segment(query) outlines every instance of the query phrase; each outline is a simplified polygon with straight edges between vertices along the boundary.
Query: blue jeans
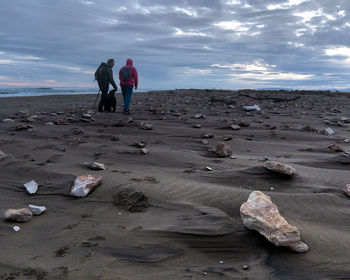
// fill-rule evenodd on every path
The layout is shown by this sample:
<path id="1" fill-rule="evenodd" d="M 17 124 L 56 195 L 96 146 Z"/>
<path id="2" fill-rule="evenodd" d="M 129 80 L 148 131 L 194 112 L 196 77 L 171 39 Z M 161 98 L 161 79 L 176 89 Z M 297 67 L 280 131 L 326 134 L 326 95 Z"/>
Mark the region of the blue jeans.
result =
<path id="1" fill-rule="evenodd" d="M 125 111 L 129 111 L 129 107 L 131 102 L 131 97 L 133 90 L 133 86 L 129 85 L 121 85 L 122 94 L 123 94 L 124 105 L 124 109 Z"/>

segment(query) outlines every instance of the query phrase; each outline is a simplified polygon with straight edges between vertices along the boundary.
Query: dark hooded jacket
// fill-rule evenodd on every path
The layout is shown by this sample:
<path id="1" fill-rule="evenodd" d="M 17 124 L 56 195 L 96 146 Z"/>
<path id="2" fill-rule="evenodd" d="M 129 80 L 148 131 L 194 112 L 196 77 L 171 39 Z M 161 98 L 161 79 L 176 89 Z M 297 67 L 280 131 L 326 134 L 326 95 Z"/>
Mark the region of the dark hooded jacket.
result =
<path id="1" fill-rule="evenodd" d="M 133 67 L 133 63 L 132 59 L 127 59 L 126 64 L 125 66 L 120 69 L 119 74 L 120 85 L 128 85 L 135 86 L 136 89 L 138 86 L 138 76 L 136 68 Z M 122 76 L 122 69 L 125 67 L 129 67 L 130 69 L 130 79 L 127 81 L 123 81 Z"/>
<path id="2" fill-rule="evenodd" d="M 102 85 L 107 86 L 109 85 L 109 82 L 113 87 L 115 89 L 117 88 L 117 84 L 116 86 L 113 76 L 113 74 L 112 67 L 110 66 L 106 63 L 101 63 L 100 67 L 99 68 L 101 72 L 101 79 L 97 82 Z"/>

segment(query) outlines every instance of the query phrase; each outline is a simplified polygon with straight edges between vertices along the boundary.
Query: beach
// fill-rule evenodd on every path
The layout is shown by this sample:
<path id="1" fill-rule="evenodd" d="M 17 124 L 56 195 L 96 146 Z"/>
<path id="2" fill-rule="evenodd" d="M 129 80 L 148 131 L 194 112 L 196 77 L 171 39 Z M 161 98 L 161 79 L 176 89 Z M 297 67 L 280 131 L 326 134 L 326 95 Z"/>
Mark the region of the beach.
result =
<path id="1" fill-rule="evenodd" d="M 221 90 L 184 90 L 180 90 L 134 93 L 131 106 L 132 116 L 122 115 L 122 95 L 117 93 L 117 109 L 115 113 L 98 113 L 94 105 L 96 95 L 77 95 L 0 98 L 0 150 L 7 156 L 0 160 L 0 211 L 23 208 L 31 204 L 46 206 L 46 212 L 25 223 L 0 221 L 0 279 L 269 279 L 348 279 L 350 271 L 350 199 L 343 191 L 345 184 L 349 184 L 350 145 L 349 141 L 350 93 L 339 92 L 246 90 L 235 91 Z M 303 240 L 311 248 L 305 253 L 297 253 L 283 247 L 276 247 L 257 232 L 245 228 L 240 215 L 240 208 L 252 191 L 261 191 L 270 196 L 284 218 L 299 229 Z M 103 176 L 102 183 L 85 198 L 77 198 L 70 194 L 72 183 L 77 176 L 88 174 Z M 298 173 L 292 178 L 278 176 L 262 167 L 268 159 L 293 166 Z M 232 147 L 233 156 L 221 158 L 214 153 L 214 146 L 221 141 Z M 37 193 L 29 195 L 23 185 L 34 179 L 39 185 Z M 89 170 L 83 162 L 98 162 L 105 164 L 105 170 Z M 124 196 L 128 193 L 146 197 L 137 203 Z M 245 111 L 242 107 L 257 105 L 260 110 Z M 339 152 L 329 149 L 330 145 L 337 145 L 345 151 Z M 141 150 L 140 142 L 144 143 L 148 151 Z M 21 231 L 15 232 L 12 226 L 19 226 Z"/>

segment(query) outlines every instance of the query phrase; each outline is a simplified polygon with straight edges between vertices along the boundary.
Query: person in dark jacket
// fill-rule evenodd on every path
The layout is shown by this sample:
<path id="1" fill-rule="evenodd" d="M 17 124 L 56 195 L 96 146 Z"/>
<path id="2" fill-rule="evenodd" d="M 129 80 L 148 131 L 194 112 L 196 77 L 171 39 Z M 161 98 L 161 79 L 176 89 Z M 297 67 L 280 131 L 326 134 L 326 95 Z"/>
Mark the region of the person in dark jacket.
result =
<path id="1" fill-rule="evenodd" d="M 107 63 L 101 63 L 97 71 L 100 71 L 99 74 L 98 84 L 101 91 L 101 97 L 98 108 L 98 112 L 103 112 L 104 102 L 109 90 L 109 84 L 111 84 L 115 90 L 118 90 L 117 84 L 116 86 L 113 76 L 113 72 L 112 69 L 115 63 L 114 59 L 108 59 Z"/>
<path id="2" fill-rule="evenodd" d="M 123 114 L 131 115 L 130 114 L 130 110 L 129 108 L 131 100 L 131 96 L 133 91 L 133 88 L 137 89 L 138 85 L 138 74 L 136 68 L 133 67 L 133 60 L 128 58 L 125 66 L 121 68 L 119 72 L 119 76 L 120 84 L 123 96 L 124 103 Z"/>

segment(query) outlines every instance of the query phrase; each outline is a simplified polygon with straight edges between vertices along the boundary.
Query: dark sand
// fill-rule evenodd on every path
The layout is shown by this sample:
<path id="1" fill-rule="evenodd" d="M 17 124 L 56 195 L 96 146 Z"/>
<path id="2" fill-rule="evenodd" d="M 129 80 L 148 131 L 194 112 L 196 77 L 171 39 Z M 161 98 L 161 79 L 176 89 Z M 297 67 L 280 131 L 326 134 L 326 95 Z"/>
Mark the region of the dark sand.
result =
<path id="1" fill-rule="evenodd" d="M 133 95 L 133 121 L 122 127 L 115 126 L 119 118 L 127 119 L 121 112 L 121 94 L 117 94 L 118 108 L 116 113 L 92 113 L 94 121 L 86 122 L 80 119 L 91 108 L 96 95 L 0 98 L 0 120 L 12 117 L 15 123 L 0 123 L 0 150 L 10 156 L 0 162 L 0 210 L 26 207 L 29 203 L 48 207 L 46 213 L 18 226 L 22 229 L 16 233 L 11 229 L 16 223 L 0 221 L 0 279 L 234 279 L 350 279 L 350 200 L 341 190 L 346 183 L 350 183 L 350 159 L 326 148 L 335 143 L 350 152 L 349 144 L 343 141 L 350 136 L 348 123 L 336 123 L 343 117 L 350 117 L 350 94 L 315 92 L 238 92 L 222 91 L 179 90 L 163 92 L 137 93 Z M 302 254 L 274 246 L 257 233 L 246 229 L 241 220 L 239 208 L 253 190 L 260 190 L 269 195 L 287 221 L 300 229 L 303 241 L 310 246 L 309 252 Z M 84 174 L 97 174 L 103 176 L 103 183 L 86 198 L 74 198 L 69 195 L 71 185 L 75 177 Z M 127 207 L 116 206 L 114 197 L 122 189 L 131 189 L 143 192 L 148 198 L 148 204 L 139 212 L 129 212 Z M 264 156 L 296 167 L 298 175 L 289 181 L 263 169 Z M 218 159 L 212 151 L 216 143 L 227 137 L 233 137 L 227 143 L 232 147 L 235 158 Z M 33 125 L 34 129 L 14 130 L 25 119 L 19 112 L 37 115 L 36 121 L 22 124 Z M 22 185 L 34 178 L 40 185 L 36 195 L 28 195 Z M 92 171 L 83 166 L 84 161 L 97 161 L 106 165 L 106 171 Z M 335 132 L 333 137 L 301 129 L 307 126 L 320 131 L 330 126 Z M 246 122 L 250 125 L 234 132 L 229 127 L 233 120 Z M 143 155 L 134 144 L 142 140 L 148 143 L 149 154 Z M 263 111 L 246 113 L 240 106 L 258 104 Z M 143 120 L 150 120 L 154 126 L 154 130 L 141 130 L 138 125 Z M 207 146 L 202 143 L 201 134 L 208 132 L 215 134 Z M 49 122 L 68 117 L 69 125 L 45 125 Z M 196 113 L 207 115 L 205 119 L 193 119 Z M 111 141 L 112 135 L 120 135 L 119 141 Z M 74 134 L 76 128 L 82 129 L 84 134 Z M 205 171 L 206 166 L 212 167 L 214 171 Z M 194 124 L 200 124 L 203 128 L 194 128 Z M 49 113 L 59 113 L 56 117 Z"/>

